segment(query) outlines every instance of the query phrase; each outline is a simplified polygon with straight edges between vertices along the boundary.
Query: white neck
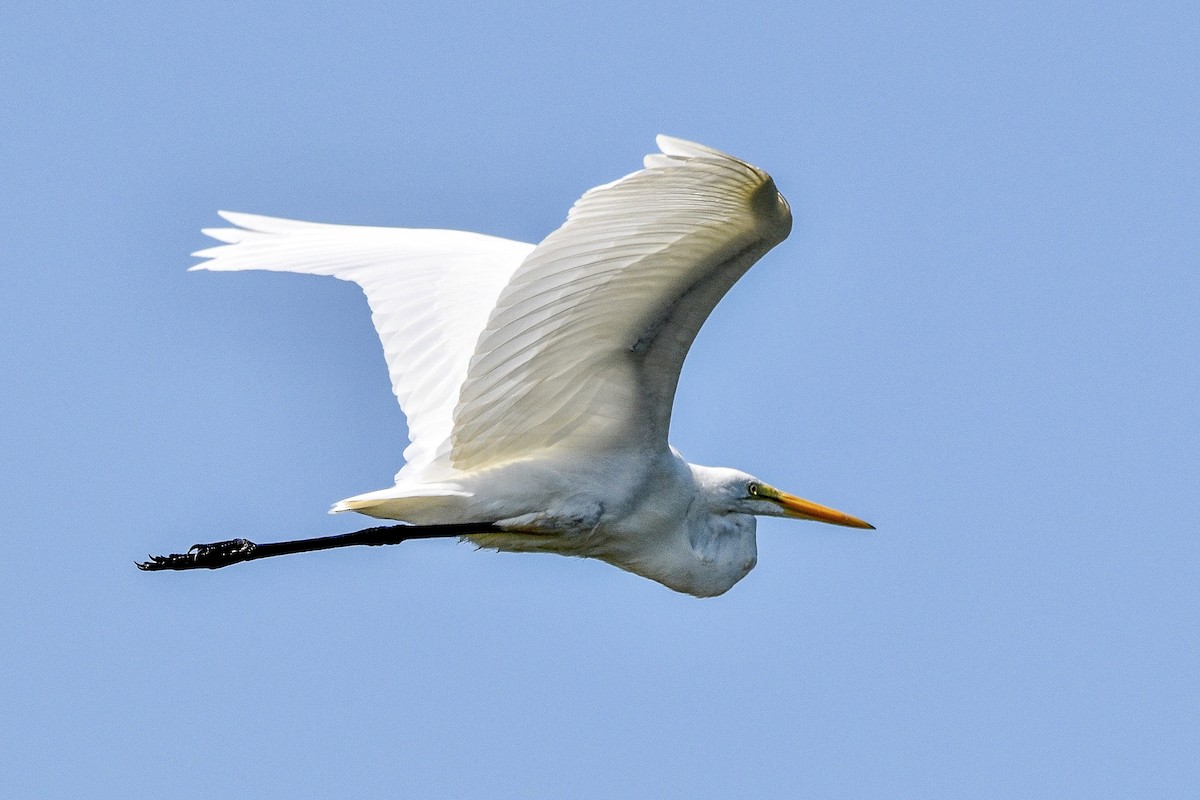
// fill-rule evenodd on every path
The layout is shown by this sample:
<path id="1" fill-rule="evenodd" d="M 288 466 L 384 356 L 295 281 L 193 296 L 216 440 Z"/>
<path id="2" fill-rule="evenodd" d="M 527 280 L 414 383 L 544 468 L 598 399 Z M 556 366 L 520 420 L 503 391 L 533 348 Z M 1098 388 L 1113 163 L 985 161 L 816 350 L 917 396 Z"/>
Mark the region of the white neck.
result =
<path id="1" fill-rule="evenodd" d="M 682 480 L 690 480 L 693 490 L 692 499 L 680 526 L 660 539 L 661 547 L 641 552 L 632 560 L 617 565 L 681 592 L 702 597 L 717 596 L 727 591 L 753 568 L 757 560 L 755 516 L 743 508 L 739 508 L 749 476 L 735 470 L 687 464 Z"/>

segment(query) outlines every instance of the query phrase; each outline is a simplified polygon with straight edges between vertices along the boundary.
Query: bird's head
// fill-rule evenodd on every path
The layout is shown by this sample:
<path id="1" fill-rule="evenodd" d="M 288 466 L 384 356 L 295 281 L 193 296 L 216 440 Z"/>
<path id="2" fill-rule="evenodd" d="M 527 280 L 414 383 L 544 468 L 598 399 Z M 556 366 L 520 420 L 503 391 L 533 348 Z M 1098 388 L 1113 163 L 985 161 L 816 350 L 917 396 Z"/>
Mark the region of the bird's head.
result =
<path id="1" fill-rule="evenodd" d="M 687 516 L 685 541 L 691 558 L 672 559 L 640 572 L 678 591 L 704 597 L 722 594 L 739 581 L 754 567 L 757 557 L 755 516 L 771 516 L 810 520 L 857 528 L 874 528 L 870 524 L 836 510 L 781 491 L 746 473 L 734 469 L 706 467 L 690 464 L 696 492 Z"/>
<path id="2" fill-rule="evenodd" d="M 703 468 L 698 469 L 693 465 L 694 474 L 709 500 L 711 510 L 716 512 L 749 514 L 757 516 L 770 516 L 817 521 L 836 525 L 866 529 L 875 529 L 869 523 L 839 511 L 782 491 L 749 474 L 731 469 Z"/>

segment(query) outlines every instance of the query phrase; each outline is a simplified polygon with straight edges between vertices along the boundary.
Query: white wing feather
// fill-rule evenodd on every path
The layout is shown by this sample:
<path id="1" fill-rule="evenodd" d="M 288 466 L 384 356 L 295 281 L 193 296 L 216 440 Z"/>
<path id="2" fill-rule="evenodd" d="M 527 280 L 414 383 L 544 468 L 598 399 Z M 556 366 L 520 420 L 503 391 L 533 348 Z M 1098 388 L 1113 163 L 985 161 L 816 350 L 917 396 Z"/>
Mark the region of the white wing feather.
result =
<path id="1" fill-rule="evenodd" d="M 384 349 L 394 392 L 408 420 L 410 442 L 397 482 L 409 475 L 419 483 L 515 458 L 547 447 L 664 446 L 680 368 L 694 337 L 716 303 L 748 268 L 790 232 L 791 213 L 767 174 L 731 156 L 695 143 L 659 136 L 660 154 L 647 155 L 644 169 L 586 193 L 571 209 L 566 223 L 537 246 L 478 234 L 452 231 L 331 225 L 221 212 L 235 227 L 203 231 L 224 244 L 194 254 L 209 260 L 192 268 L 223 271 L 257 269 L 335 276 L 363 287 Z"/>
<path id="2" fill-rule="evenodd" d="M 450 462 L 459 470 L 474 469 L 551 447 L 601 449 L 607 446 L 665 447 L 671 408 L 683 359 L 701 325 L 721 297 L 748 268 L 790 232 L 791 213 L 767 174 L 735 158 L 700 145 L 659 136 L 660 154 L 647 156 L 645 169 L 589 191 L 572 208 L 565 224 L 541 242 L 522 263 L 500 295 L 471 361 L 455 412 Z"/>
<path id="3" fill-rule="evenodd" d="M 238 227 L 204 230 L 206 234 L 226 244 L 194 253 L 209 260 L 192 268 L 218 271 L 255 269 L 325 275 L 357 283 L 365 292 L 385 353 L 393 390 L 408 420 L 410 444 L 404 453 L 406 465 L 396 477 L 447 463 L 453 412 L 478 336 L 503 287 L 534 245 L 478 234 L 454 231 L 319 224 L 221 211 L 221 216 Z"/>

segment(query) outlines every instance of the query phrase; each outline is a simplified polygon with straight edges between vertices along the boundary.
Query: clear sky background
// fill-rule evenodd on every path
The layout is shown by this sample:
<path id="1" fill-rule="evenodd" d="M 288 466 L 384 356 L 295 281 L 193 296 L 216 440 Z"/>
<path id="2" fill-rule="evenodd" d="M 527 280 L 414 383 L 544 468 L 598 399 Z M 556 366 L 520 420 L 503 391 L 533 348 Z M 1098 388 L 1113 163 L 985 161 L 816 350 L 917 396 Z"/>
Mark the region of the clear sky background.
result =
<path id="1" fill-rule="evenodd" d="M 0 793 L 14 797 L 863 797 L 1197 797 L 1200 743 L 1200 468 L 1200 275 L 1200 23 L 1193 3 L 632 3 L 508 6 L 462 3 L 38 3 L 8 1 L 0 11 L 0 325 L 0 493 L 7 532 L 0 540 Z M 760 566 L 724 598 L 698 601 L 602 564 L 547 556 L 494 555 L 442 540 L 290 557 L 212 572 L 140 574 L 133 560 L 235 535 L 262 540 L 354 530 L 362 520 L 325 515 L 333 500 L 389 485 L 406 438 L 363 298 L 352 284 L 290 275 L 185 273 L 220 208 L 332 222 L 459 228 L 535 242 L 557 226 L 581 191 L 636 169 L 659 131 L 712 144 L 770 170 L 797 216 L 793 234 L 737 285 L 700 335 L 679 388 L 672 440 L 692 462 L 735 466 L 876 523 L 876 534 L 773 519 L 759 524 Z"/>

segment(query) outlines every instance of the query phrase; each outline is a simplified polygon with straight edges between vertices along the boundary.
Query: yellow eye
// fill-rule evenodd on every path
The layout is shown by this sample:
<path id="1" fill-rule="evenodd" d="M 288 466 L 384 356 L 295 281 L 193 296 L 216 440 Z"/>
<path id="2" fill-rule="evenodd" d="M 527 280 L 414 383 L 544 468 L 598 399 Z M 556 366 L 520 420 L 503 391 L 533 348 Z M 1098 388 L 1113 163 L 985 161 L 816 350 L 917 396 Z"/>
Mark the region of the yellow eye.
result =
<path id="1" fill-rule="evenodd" d="M 756 482 L 752 482 L 748 484 L 748 493 L 750 497 L 755 497 L 759 496 L 760 490 L 760 484 Z"/>

